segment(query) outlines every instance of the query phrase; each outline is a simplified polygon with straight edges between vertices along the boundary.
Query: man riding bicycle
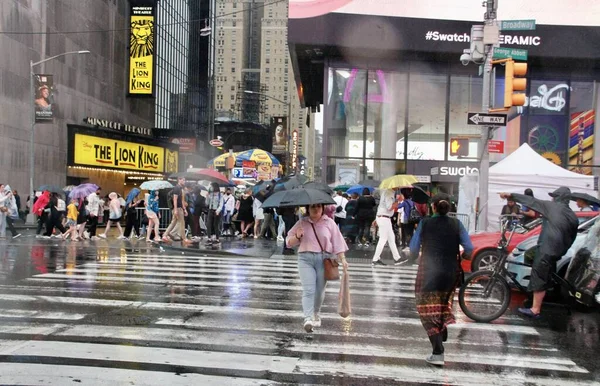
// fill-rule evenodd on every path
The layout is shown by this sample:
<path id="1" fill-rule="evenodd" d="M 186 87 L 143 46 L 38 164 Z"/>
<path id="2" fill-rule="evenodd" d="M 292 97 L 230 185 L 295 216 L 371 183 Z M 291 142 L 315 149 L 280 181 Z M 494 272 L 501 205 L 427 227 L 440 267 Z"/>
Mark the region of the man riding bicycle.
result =
<path id="1" fill-rule="evenodd" d="M 561 187 L 549 194 L 554 199 L 550 201 L 537 199 L 528 195 L 504 193 L 499 194 L 502 199 L 511 199 L 542 215 L 542 229 L 537 246 L 537 252 L 533 263 L 528 290 L 534 292 L 532 308 L 519 308 L 518 311 L 522 314 L 534 318 L 539 318 L 542 304 L 546 291 L 550 286 L 551 273 L 556 271 L 556 263 L 569 249 L 577 237 L 578 220 L 574 212 L 570 209 L 569 204 L 571 192 L 568 187 Z"/>

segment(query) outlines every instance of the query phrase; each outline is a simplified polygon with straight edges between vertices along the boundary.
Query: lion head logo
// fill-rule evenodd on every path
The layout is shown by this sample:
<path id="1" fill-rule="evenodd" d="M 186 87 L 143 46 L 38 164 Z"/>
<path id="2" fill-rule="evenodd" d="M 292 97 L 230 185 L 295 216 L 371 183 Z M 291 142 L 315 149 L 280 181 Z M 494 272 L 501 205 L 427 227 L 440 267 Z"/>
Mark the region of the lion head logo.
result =
<path id="1" fill-rule="evenodd" d="M 154 23 L 152 20 L 133 20 L 131 23 L 130 48 L 130 57 L 137 58 L 153 55 L 154 51 L 154 33 L 153 35 Z"/>

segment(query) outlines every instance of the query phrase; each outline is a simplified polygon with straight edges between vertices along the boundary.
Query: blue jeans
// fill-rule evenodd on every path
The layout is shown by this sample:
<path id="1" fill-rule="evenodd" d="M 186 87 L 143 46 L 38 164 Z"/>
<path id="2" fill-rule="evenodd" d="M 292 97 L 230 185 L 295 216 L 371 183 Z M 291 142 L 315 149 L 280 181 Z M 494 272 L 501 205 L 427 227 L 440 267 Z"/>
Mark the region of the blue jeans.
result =
<path id="1" fill-rule="evenodd" d="M 326 282 L 324 275 L 323 253 L 303 252 L 298 254 L 298 266 L 300 278 L 303 290 L 302 299 L 302 306 L 305 321 L 313 318 L 313 315 L 318 315 L 324 300 Z"/>

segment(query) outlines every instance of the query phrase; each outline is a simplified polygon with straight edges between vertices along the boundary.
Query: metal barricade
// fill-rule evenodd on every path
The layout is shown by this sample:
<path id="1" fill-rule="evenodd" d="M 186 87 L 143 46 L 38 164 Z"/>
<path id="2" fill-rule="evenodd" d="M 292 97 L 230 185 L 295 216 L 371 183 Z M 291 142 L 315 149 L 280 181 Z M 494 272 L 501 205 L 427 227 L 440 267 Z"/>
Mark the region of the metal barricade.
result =
<path id="1" fill-rule="evenodd" d="M 170 208 L 159 208 L 160 219 L 159 220 L 159 230 L 162 231 L 166 230 L 170 223 L 172 218 L 172 214 Z M 137 221 L 140 228 L 143 227 L 143 222 L 145 215 L 145 208 L 136 208 L 137 214 Z"/>
<path id="2" fill-rule="evenodd" d="M 455 218 L 456 218 L 462 223 L 465 228 L 465 229 L 469 230 L 470 220 L 470 216 L 467 214 L 461 213 L 457 213 L 452 212 L 448 213 L 448 216 Z"/>

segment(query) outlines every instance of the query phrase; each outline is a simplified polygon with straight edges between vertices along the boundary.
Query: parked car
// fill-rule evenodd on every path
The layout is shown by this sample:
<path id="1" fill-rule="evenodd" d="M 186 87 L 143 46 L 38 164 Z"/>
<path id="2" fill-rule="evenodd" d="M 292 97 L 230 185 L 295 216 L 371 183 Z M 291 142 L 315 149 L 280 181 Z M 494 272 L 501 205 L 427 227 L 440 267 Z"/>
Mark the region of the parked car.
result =
<path id="1" fill-rule="evenodd" d="M 532 264 L 535 256 L 537 243 L 539 238 L 539 234 L 531 237 L 517 245 L 510 254 L 507 260 L 507 270 L 509 274 L 515 278 L 518 283 L 525 287 L 529 284 L 531 272 L 531 267 L 521 266 L 523 265 L 509 264 L 512 262 Z M 565 277 L 571 259 L 579 249 L 583 246 L 588 232 L 595 223 L 599 217 L 597 216 L 582 223 L 581 223 L 578 229 L 578 234 L 573 244 L 567 252 L 557 263 L 557 272 L 561 277 Z"/>
<path id="2" fill-rule="evenodd" d="M 470 235 L 474 248 L 473 254 L 466 259 L 463 257 L 462 264 L 464 272 L 473 272 L 492 268 L 497 262 L 499 258 L 499 253 L 497 250 L 497 246 L 500 239 L 500 232 L 486 232 Z M 507 250 L 513 250 L 517 245 L 533 236 L 539 235 L 541 231 L 541 225 L 542 219 L 536 219 L 524 225 L 517 225 Z M 584 212 L 578 211 L 576 214 L 581 223 L 585 222 L 593 218 L 598 216 L 599 212 Z"/>

